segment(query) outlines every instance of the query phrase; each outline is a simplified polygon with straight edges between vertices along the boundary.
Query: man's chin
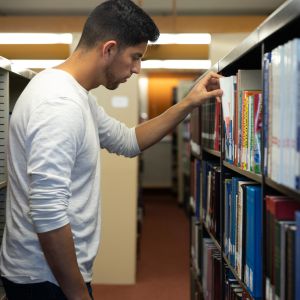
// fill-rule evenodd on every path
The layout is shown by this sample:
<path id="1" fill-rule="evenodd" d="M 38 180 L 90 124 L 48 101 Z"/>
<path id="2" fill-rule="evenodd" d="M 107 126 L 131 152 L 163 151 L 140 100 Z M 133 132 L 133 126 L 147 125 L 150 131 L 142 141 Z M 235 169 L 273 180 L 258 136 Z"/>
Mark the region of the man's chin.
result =
<path id="1" fill-rule="evenodd" d="M 113 83 L 115 84 L 110 84 L 106 86 L 105 87 L 109 90 L 113 90 L 117 89 L 120 84 L 121 83 Z"/>

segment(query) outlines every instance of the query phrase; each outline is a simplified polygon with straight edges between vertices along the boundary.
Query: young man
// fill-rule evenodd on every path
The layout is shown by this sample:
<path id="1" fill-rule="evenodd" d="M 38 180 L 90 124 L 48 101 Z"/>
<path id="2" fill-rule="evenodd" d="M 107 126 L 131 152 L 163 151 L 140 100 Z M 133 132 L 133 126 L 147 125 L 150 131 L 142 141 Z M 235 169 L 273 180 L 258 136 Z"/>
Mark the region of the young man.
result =
<path id="1" fill-rule="evenodd" d="M 196 107 L 208 98 L 222 95 L 219 89 L 208 92 L 208 85 L 217 83 L 219 75 L 211 73 L 196 85 L 185 99 L 156 118 L 130 129 L 106 115 L 102 108 L 98 106 L 89 91 L 101 85 L 114 90 L 134 73 L 139 73 L 141 60 L 146 50 L 148 41 L 155 41 L 159 35 L 159 31 L 149 16 L 130 0 L 109 0 L 95 8 L 88 18 L 83 31 L 81 39 L 74 53 L 62 64 L 55 68 L 42 71 L 32 79 L 18 100 L 11 118 L 9 137 L 8 176 L 6 226 L 1 250 L 0 263 L 2 280 L 9 300 L 32 299 L 42 300 L 53 299 L 85 300 L 92 298 L 89 284 L 92 278 L 92 265 L 98 248 L 100 235 L 99 200 L 100 147 L 114 153 L 130 157 L 135 156 L 161 139 Z"/>

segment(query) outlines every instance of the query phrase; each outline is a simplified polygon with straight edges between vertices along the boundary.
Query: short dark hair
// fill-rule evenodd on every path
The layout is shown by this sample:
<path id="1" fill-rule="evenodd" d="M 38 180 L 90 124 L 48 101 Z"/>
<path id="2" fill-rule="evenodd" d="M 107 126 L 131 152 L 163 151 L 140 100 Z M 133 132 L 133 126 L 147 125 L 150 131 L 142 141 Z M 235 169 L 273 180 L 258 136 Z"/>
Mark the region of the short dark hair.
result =
<path id="1" fill-rule="evenodd" d="M 159 36 L 159 30 L 149 15 L 138 6 L 132 0 L 107 0 L 95 8 L 90 14 L 87 19 L 77 48 L 85 48 L 89 49 L 94 47 L 98 42 L 113 39 L 119 42 L 120 47 L 131 46 L 150 41 L 153 42 L 157 40 Z"/>

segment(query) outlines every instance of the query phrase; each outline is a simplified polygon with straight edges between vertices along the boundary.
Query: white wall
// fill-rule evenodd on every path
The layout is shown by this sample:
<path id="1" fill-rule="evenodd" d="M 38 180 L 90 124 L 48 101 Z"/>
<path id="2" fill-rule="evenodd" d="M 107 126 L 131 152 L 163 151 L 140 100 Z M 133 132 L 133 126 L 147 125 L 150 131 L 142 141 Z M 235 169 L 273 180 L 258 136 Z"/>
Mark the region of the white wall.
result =
<path id="1" fill-rule="evenodd" d="M 172 188 L 172 143 L 171 136 L 167 136 L 164 138 L 160 142 L 144 151 L 142 155 L 143 162 L 142 185 L 143 188 Z"/>
<path id="2" fill-rule="evenodd" d="M 118 284 L 132 284 L 135 282 L 136 266 L 137 198 L 138 158 L 126 158 L 111 154 L 104 150 L 101 153 L 102 174 L 101 172 L 102 215 L 102 232 L 100 250 L 96 259 L 94 267 L 93 283 Z M 130 126 L 136 125 L 138 121 L 138 78 L 135 76 L 114 91 L 109 91 L 102 87 L 95 90 L 92 93 L 97 96 L 99 104 L 104 107 L 107 113 Z M 113 96 L 121 96 L 128 100 L 128 106 L 120 108 L 113 107 L 112 102 Z"/>

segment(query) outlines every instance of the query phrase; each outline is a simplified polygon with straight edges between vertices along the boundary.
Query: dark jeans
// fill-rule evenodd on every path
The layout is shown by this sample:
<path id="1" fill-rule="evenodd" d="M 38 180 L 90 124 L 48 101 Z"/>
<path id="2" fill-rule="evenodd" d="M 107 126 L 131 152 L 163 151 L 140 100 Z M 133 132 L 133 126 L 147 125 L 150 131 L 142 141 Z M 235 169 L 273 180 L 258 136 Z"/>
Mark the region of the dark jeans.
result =
<path id="1" fill-rule="evenodd" d="M 11 281 L 3 277 L 0 279 L 2 280 L 6 295 L 8 300 L 67 300 L 66 296 L 63 293 L 60 287 L 48 281 L 39 283 L 29 284 L 18 284 Z M 92 300 L 93 300 L 91 284 L 87 282 L 87 287 Z"/>

